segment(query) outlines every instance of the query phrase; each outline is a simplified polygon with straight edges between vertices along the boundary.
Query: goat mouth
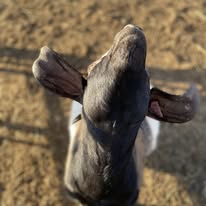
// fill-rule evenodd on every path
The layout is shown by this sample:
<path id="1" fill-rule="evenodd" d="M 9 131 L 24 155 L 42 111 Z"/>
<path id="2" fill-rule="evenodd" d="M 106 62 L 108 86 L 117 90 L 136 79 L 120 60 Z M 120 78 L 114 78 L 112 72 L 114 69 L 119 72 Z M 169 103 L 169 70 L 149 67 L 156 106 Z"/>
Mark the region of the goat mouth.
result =
<path id="1" fill-rule="evenodd" d="M 105 59 L 106 59 L 107 62 L 113 63 L 120 66 L 121 64 L 124 65 L 129 65 L 133 67 L 136 67 L 141 65 L 143 69 L 144 67 L 146 56 L 146 40 L 143 31 L 140 27 L 135 26 L 128 24 L 130 25 L 125 26 L 121 31 L 117 33 L 114 39 L 113 43 L 111 47 L 102 57 L 91 64 L 88 68 L 88 72 L 90 75 L 90 73 L 93 69 L 97 65 Z"/>
<path id="2" fill-rule="evenodd" d="M 141 68 L 145 68 L 144 67 L 146 56 L 146 41 L 145 36 L 142 30 L 138 27 L 136 27 L 132 25 L 127 25 L 115 36 L 114 41 L 109 53 L 111 57 L 115 60 L 119 61 L 119 65 L 121 61 L 124 65 L 126 65 L 136 68 L 134 67 L 140 66 Z"/>
<path id="3" fill-rule="evenodd" d="M 124 40 L 124 39 L 129 37 L 130 36 L 132 38 L 136 37 L 136 39 L 140 41 L 144 41 L 145 43 L 145 37 L 142 29 L 139 27 L 129 24 L 130 25 L 126 25 L 121 31 L 117 33 L 114 39 L 114 42 L 118 42 L 118 43 Z"/>

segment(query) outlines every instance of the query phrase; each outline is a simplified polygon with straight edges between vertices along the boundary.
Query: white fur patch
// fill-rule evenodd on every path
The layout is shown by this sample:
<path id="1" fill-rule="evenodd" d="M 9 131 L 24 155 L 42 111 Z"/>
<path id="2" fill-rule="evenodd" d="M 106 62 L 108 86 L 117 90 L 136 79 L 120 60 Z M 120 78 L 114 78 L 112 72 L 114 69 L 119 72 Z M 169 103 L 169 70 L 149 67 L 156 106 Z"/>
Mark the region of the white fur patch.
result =
<path id="1" fill-rule="evenodd" d="M 148 124 L 151 131 L 151 135 L 150 139 L 151 138 L 149 142 L 151 143 L 148 146 L 147 151 L 148 151 L 147 155 L 151 154 L 157 147 L 158 141 L 158 137 L 160 129 L 160 122 L 152 118 L 148 117 L 146 117 L 146 120 Z M 153 87 L 151 83 L 150 85 L 150 90 Z"/>
<path id="2" fill-rule="evenodd" d="M 82 105 L 79 103 L 75 101 L 72 101 L 71 109 L 70 114 L 69 122 L 69 126 L 68 130 L 69 128 L 70 138 L 72 139 L 77 131 L 75 130 L 77 130 L 77 126 L 74 124 L 72 124 L 75 118 L 80 114 L 81 114 L 82 109 Z"/>
<path id="3" fill-rule="evenodd" d="M 151 135 L 150 139 L 151 138 L 149 142 L 150 144 L 147 149 L 148 153 L 147 151 L 148 156 L 150 154 L 157 148 L 158 138 L 160 127 L 160 122 L 149 117 L 146 117 L 146 120 L 148 124 L 151 131 Z"/>
<path id="4" fill-rule="evenodd" d="M 74 119 L 80 114 L 81 114 L 82 109 L 82 105 L 79 103 L 75 101 L 72 101 L 71 109 L 70 114 L 69 122 L 69 126 L 73 123 Z"/>

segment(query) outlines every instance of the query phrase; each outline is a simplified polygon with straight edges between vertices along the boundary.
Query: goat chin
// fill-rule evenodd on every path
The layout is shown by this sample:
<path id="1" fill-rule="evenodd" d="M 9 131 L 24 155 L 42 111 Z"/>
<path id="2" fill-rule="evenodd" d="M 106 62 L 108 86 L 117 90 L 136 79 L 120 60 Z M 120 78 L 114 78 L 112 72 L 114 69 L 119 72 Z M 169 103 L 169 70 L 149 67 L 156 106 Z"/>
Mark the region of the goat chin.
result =
<path id="1" fill-rule="evenodd" d="M 151 154 L 157 147 L 160 125 L 159 121 L 153 119 L 149 117 L 146 117 L 141 127 L 144 131 L 145 130 L 144 140 L 145 152 L 145 156 L 147 156 Z M 72 101 L 70 116 L 68 124 L 68 128 L 70 136 L 70 142 L 71 142 L 74 136 L 74 135 L 77 131 L 77 124 L 73 124 L 73 122 L 77 116 L 81 114 L 82 110 L 82 105 L 79 103 L 75 101 Z M 147 127 L 144 125 L 148 125 Z"/>

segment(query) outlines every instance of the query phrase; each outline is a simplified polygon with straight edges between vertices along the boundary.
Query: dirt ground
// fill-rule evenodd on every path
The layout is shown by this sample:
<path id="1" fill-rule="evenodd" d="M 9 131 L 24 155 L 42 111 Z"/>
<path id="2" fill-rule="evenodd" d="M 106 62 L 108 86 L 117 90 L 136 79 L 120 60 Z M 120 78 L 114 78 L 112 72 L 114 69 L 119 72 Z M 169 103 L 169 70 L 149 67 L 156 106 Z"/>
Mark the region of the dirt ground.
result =
<path id="1" fill-rule="evenodd" d="M 174 0 L 142 0 L 134 1 L 116 0 L 88 1 L 60 0 L 56 1 L 44 0 L 34 0 L 30 1 L 22 0 L 0 0 L 0 206 L 71 206 L 64 192 L 63 181 L 63 174 L 68 142 L 67 121 L 69 114 L 70 100 L 56 97 L 39 86 L 34 79 L 31 71 L 32 63 L 38 55 L 40 47 L 47 45 L 62 53 L 70 63 L 80 69 L 84 69 L 90 62 L 103 54 L 110 46 L 114 36 L 124 25 L 131 23 L 140 26 L 144 30 L 148 43 L 147 65 L 150 71 L 153 84 L 169 92 L 182 93 L 192 81 L 198 85 L 202 98 L 200 111 L 193 121 L 182 125 L 174 125 L 162 123 L 158 150 L 147 159 L 144 176 L 144 185 L 141 191 L 138 205 L 145 206 L 206 206 L 206 132 L 205 128 L 206 110 L 206 2 L 202 0 L 195 1 L 191 0 L 180 1 Z"/>

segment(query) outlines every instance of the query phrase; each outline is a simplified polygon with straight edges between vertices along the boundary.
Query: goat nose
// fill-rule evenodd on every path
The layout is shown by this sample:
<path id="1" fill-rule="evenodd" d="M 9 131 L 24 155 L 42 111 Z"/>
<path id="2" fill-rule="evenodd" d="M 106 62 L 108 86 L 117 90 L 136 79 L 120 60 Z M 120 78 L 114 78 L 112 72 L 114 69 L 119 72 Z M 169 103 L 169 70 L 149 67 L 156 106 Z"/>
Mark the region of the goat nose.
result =
<path id="1" fill-rule="evenodd" d="M 141 27 L 132 25 L 133 24 L 129 24 L 125 26 L 124 29 L 131 29 L 143 31 L 143 29 Z"/>

